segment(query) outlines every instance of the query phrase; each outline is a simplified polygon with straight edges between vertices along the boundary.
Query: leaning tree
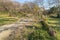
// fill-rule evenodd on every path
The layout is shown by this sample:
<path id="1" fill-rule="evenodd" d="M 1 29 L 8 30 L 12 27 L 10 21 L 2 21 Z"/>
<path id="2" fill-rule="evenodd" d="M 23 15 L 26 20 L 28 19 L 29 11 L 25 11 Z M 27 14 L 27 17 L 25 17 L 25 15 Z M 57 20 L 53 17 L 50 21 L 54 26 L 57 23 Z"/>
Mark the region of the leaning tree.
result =
<path id="1" fill-rule="evenodd" d="M 35 2 L 33 3 L 35 3 L 39 6 L 46 10 L 46 7 L 50 8 L 49 9 L 53 6 L 57 6 L 55 5 L 59 4 L 59 0 L 58 1 L 56 0 L 35 0 Z M 47 31 L 50 35 L 55 37 L 55 32 L 52 28 L 52 27 L 49 26 L 47 22 L 46 17 L 44 17 L 44 11 L 41 16 L 40 22 L 44 28 L 46 28 Z M 42 20 L 41 21 L 41 19 L 42 19 Z"/>

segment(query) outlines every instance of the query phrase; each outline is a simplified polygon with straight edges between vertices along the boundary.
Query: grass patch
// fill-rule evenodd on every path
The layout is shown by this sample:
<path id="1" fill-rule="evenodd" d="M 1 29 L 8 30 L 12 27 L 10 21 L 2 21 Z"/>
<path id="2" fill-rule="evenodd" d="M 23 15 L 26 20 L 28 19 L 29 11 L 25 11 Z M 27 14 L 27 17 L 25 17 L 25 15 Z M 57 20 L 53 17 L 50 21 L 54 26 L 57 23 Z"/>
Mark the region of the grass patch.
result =
<path id="1" fill-rule="evenodd" d="M 13 23 L 18 20 L 14 18 L 0 18 L 0 25 L 3 25 Z"/>
<path id="2" fill-rule="evenodd" d="M 18 20 L 17 17 L 11 17 L 9 16 L 9 12 L 5 11 L 4 12 L 0 12 L 0 26 L 3 25 L 13 23 L 17 21 Z M 12 16 L 13 16 L 13 15 L 12 14 Z"/>
<path id="3" fill-rule="evenodd" d="M 60 18 L 49 18 L 48 21 L 49 25 L 51 26 L 55 29 L 56 33 L 56 36 L 57 40 L 60 40 L 60 27 L 58 27 L 60 24 Z M 53 27 L 53 26 L 54 26 L 55 27 Z"/>

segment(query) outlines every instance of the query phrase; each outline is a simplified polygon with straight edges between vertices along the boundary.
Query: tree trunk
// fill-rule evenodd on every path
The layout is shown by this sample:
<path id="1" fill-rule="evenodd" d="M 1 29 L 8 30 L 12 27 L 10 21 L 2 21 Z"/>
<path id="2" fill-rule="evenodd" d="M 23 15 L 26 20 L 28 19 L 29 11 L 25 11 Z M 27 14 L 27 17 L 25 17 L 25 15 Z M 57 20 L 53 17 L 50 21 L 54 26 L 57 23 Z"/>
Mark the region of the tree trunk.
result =
<path id="1" fill-rule="evenodd" d="M 57 14 L 57 18 L 60 18 L 60 14 Z"/>

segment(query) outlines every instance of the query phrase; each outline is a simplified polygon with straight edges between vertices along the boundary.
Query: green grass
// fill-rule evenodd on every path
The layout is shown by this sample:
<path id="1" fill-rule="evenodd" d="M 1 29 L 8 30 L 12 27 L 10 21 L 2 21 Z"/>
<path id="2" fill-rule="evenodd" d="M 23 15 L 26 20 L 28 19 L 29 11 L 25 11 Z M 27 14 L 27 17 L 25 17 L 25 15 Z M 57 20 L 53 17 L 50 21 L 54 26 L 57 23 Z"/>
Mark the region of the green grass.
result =
<path id="1" fill-rule="evenodd" d="M 55 33 L 56 37 L 53 37 L 48 34 L 48 32 L 44 28 L 41 28 L 41 25 L 40 24 L 34 24 L 36 26 L 36 29 L 34 29 L 34 32 L 30 34 L 28 37 L 29 40 L 60 40 L 60 28 L 58 28 L 57 26 L 60 25 L 60 19 L 59 18 L 48 18 L 47 22 L 48 21 L 49 26 L 52 27 L 56 31 L 56 34 Z M 56 25 L 58 25 L 56 26 Z"/>
<path id="2" fill-rule="evenodd" d="M 11 24 L 9 23 L 13 23 L 18 19 L 11 18 L 0 18 L 0 25 Z"/>
<path id="3" fill-rule="evenodd" d="M 60 18 L 49 18 L 48 22 L 50 26 L 54 28 L 56 32 L 56 36 L 57 40 L 60 40 Z M 58 28 L 58 26 L 59 26 L 59 27 Z"/>
<path id="4" fill-rule="evenodd" d="M 17 21 L 18 18 L 17 17 L 13 17 L 9 16 L 9 12 L 5 11 L 4 12 L 0 12 L 0 26 L 3 25 L 13 23 L 16 21 Z M 12 14 L 12 16 L 13 16 L 13 15 Z"/>

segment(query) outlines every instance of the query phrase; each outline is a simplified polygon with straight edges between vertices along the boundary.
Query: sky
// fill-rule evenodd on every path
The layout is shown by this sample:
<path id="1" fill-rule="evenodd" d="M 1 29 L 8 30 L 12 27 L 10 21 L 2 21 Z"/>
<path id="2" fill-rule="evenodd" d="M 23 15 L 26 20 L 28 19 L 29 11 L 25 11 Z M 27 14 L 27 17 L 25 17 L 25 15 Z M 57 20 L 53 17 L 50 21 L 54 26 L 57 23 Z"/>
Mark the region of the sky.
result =
<path id="1" fill-rule="evenodd" d="M 44 0 L 44 2 L 43 6 L 47 9 L 50 7 L 54 6 L 53 5 L 51 6 L 49 5 L 47 0 Z M 21 3 L 29 2 L 32 2 L 34 0 L 13 0 Z"/>

